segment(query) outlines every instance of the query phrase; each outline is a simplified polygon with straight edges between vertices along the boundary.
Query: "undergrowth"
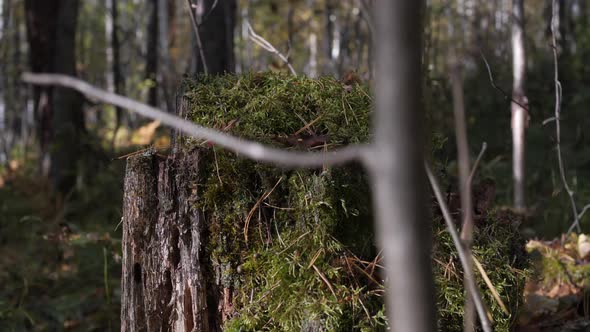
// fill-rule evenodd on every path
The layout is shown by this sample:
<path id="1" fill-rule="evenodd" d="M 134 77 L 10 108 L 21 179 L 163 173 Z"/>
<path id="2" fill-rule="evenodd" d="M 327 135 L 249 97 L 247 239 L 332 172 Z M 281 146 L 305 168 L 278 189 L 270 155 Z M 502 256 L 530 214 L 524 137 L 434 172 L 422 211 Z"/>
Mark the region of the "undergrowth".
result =
<path id="1" fill-rule="evenodd" d="M 49 185 L 33 171 L 34 162 L 28 162 L 8 174 L 2 174 L 5 181 L 0 189 L 0 286 L 0 331 L 118 331 L 120 304 L 120 234 L 114 229 L 120 220 L 122 191 L 121 182 L 123 163 L 103 164 L 93 173 L 93 177 L 82 189 L 78 188 L 64 198 L 55 197 L 49 189 Z"/>

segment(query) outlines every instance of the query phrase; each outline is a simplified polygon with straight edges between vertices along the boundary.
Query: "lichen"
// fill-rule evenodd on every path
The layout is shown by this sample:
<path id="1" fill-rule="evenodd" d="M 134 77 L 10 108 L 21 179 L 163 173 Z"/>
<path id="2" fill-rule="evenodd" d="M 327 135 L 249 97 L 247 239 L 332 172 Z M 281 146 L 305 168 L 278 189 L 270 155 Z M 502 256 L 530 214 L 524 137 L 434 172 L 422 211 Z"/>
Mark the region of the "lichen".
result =
<path id="1" fill-rule="evenodd" d="M 281 330 L 374 331 L 388 328 L 385 316 L 382 257 L 375 247 L 371 196 L 366 173 L 359 164 L 350 164 L 345 167 L 290 170 L 252 162 L 199 140 L 185 139 L 183 144 L 187 151 L 197 148 L 201 151 L 196 207 L 202 211 L 207 223 L 208 236 L 205 252 L 218 285 L 233 290 L 232 311 L 223 328 L 229 331 Z M 238 136 L 259 141 L 282 148 L 304 150 L 332 149 L 343 145 L 368 141 L 372 99 L 368 87 L 361 84 L 348 86 L 332 78 L 312 79 L 274 74 L 257 73 L 238 76 L 203 77 L 185 82 L 185 98 L 189 106 L 187 117 L 200 125 L 217 128 Z M 475 255 L 480 257 L 498 290 L 512 309 L 517 306 L 521 293 L 521 275 L 508 268 L 513 263 L 512 248 L 505 240 L 514 231 L 505 225 L 496 223 L 483 229 L 476 242 Z M 463 289 L 459 265 L 452 243 L 439 222 L 435 221 L 435 270 L 438 289 L 437 303 L 442 331 L 460 325 L 463 302 Z M 512 315 L 500 315 L 497 305 L 489 301 L 499 331 L 511 321 Z M 441 268 L 436 267 L 436 260 L 448 262 L 450 256 L 456 273 L 450 276 Z M 435 135 L 431 147 L 439 146 L 444 139 Z"/>

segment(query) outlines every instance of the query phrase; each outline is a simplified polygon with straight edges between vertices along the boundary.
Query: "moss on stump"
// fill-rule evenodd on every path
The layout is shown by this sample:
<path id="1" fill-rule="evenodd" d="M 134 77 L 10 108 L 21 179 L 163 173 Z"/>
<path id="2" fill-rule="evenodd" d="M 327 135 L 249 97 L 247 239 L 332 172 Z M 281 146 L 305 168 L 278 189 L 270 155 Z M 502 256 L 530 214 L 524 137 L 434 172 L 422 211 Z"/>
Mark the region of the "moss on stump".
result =
<path id="1" fill-rule="evenodd" d="M 199 198 L 192 207 L 201 211 L 206 221 L 206 236 L 204 251 L 210 276 L 223 295 L 219 306 L 225 331 L 281 330 L 286 331 L 373 331 L 386 329 L 382 262 L 374 241 L 372 206 L 367 175 L 360 165 L 351 164 L 346 167 L 290 170 L 249 161 L 201 140 L 183 138 L 180 146 L 186 153 L 198 148 L 201 160 L 198 177 L 193 184 Z M 184 97 L 188 106 L 184 115 L 196 123 L 283 148 L 314 151 L 329 150 L 348 144 L 368 141 L 372 98 L 368 87 L 359 84 L 347 85 L 331 78 L 312 79 L 272 74 L 249 74 L 241 76 L 202 77 L 195 81 L 186 81 Z M 478 229 L 473 253 L 483 267 L 507 308 L 505 313 L 480 277 L 479 285 L 489 306 L 497 331 L 507 331 L 514 320 L 521 299 L 524 280 L 519 236 L 509 223 L 495 220 L 493 215 Z M 435 211 L 433 224 L 434 242 L 433 263 L 438 294 L 439 329 L 446 331 L 460 330 L 462 326 L 463 286 L 460 263 L 450 238 Z"/>

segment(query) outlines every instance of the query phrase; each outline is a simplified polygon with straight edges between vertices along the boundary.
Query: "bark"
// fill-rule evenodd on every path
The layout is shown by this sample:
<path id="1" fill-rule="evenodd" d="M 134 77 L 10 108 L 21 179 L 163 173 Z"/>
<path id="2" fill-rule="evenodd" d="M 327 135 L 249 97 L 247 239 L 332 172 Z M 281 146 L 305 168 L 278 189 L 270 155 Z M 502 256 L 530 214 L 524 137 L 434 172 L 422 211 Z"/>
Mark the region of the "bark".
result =
<path id="1" fill-rule="evenodd" d="M 528 124 L 528 100 L 525 93 L 526 53 L 524 42 L 524 13 L 523 0 L 514 0 L 512 10 L 512 38 L 513 80 L 513 85 L 511 109 L 511 121 L 513 148 L 513 168 L 514 190 L 514 208 L 518 211 L 523 211 L 525 207 L 525 131 Z"/>
<path id="2" fill-rule="evenodd" d="M 123 268 L 122 291 L 122 331 L 217 331 L 220 319 L 217 309 L 218 292 L 214 291 L 215 287 L 207 283 L 205 277 L 206 260 L 203 255 L 204 219 L 200 211 L 193 207 L 199 195 L 197 190 L 188 186 L 194 177 L 199 176 L 199 154 L 198 152 L 185 156 L 178 154 L 170 158 L 161 159 L 152 154 L 148 154 L 129 159 L 125 179 L 125 191 L 123 217 Z"/>

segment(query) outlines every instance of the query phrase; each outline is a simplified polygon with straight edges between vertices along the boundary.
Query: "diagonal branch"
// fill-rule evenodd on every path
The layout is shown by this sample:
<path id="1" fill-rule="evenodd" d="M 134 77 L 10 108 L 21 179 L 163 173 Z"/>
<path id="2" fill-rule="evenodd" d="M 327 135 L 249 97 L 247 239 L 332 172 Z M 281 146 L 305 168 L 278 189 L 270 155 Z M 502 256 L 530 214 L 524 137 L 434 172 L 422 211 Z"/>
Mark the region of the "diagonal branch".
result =
<path id="1" fill-rule="evenodd" d="M 298 76 L 287 57 L 281 53 L 269 42 L 259 35 L 255 33 L 255 32 L 249 22 L 246 22 L 251 41 L 252 40 L 258 45 L 267 51 L 276 55 L 287 65 L 291 73 L 295 76 Z"/>
<path id="2" fill-rule="evenodd" d="M 482 147 L 478 156 L 472 167 L 470 174 L 469 173 L 468 184 L 471 186 L 473 179 L 474 176 L 478 166 L 487 148 L 487 143 L 485 142 L 483 142 Z"/>
<path id="3" fill-rule="evenodd" d="M 199 27 L 194 14 L 193 7 L 191 0 L 187 0 L 187 9 L 188 9 L 192 24 L 193 30 L 196 38 L 198 49 L 199 47 L 199 55 L 201 59 L 201 61 L 203 65 L 203 72 L 206 76 L 208 73 L 208 67 L 206 62 L 206 58 L 205 58 L 203 46 L 198 28 Z M 210 10 L 212 11 L 214 7 Z"/>
<path id="4" fill-rule="evenodd" d="M 478 288 L 475 282 L 473 270 L 470 268 L 471 266 L 470 260 L 466 250 L 456 229 L 448 207 L 443 196 L 440 186 L 428 164 L 426 162 L 424 165 L 426 173 L 444 218 L 448 230 L 457 249 L 458 255 L 464 271 L 464 277 L 466 281 L 466 285 L 474 303 L 484 331 L 487 332 L 491 332 L 492 330 L 490 321 L 487 315 L 487 311 L 484 303 L 482 299 Z"/>
<path id="5" fill-rule="evenodd" d="M 490 83 L 492 87 L 499 91 L 504 97 L 507 100 L 509 100 L 514 103 L 526 110 L 528 111 L 528 107 L 519 102 L 510 96 L 505 90 L 498 86 L 497 86 L 493 77 L 491 68 L 485 56 L 481 50 L 479 50 L 480 55 L 482 59 L 483 60 L 487 70 Z"/>
<path id="6" fill-rule="evenodd" d="M 350 145 L 335 151 L 314 153 L 308 152 L 287 151 L 267 146 L 257 142 L 245 140 L 210 128 L 203 127 L 158 109 L 126 97 L 97 88 L 83 81 L 69 76 L 56 74 L 40 74 L 24 73 L 22 77 L 24 82 L 39 85 L 56 85 L 73 89 L 89 97 L 123 108 L 141 115 L 161 122 L 193 137 L 210 141 L 217 145 L 235 153 L 259 162 L 273 163 L 286 167 L 316 167 L 341 164 L 355 160 L 369 162 L 372 148 L 369 144 L 360 144 Z"/>

